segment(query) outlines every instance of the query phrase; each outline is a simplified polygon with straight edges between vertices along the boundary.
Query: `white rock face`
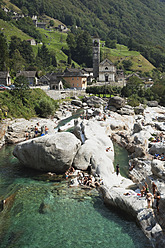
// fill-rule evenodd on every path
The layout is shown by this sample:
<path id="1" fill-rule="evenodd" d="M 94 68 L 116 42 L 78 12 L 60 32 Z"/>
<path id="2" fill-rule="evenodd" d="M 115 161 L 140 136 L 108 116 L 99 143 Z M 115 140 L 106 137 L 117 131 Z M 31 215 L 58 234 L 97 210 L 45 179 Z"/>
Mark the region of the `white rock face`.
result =
<path id="1" fill-rule="evenodd" d="M 161 160 L 154 159 L 151 164 L 151 169 L 153 174 L 159 178 L 161 178 L 165 180 L 165 161 L 159 161 Z"/>
<path id="2" fill-rule="evenodd" d="M 151 149 L 150 147 L 149 151 L 153 156 L 155 153 L 159 154 L 164 153 L 165 155 L 165 143 L 161 142 L 155 142 L 157 143 L 151 142 L 153 143 L 149 143 L 151 144 Z"/>
<path id="3" fill-rule="evenodd" d="M 81 145 L 81 142 L 73 134 L 69 133 L 61 132 L 63 133 L 57 133 L 53 135 L 48 135 L 23 142 L 17 145 L 16 146 L 13 153 L 15 157 L 17 157 L 21 163 L 27 167 L 43 171 L 49 171 L 57 173 L 64 173 L 72 164 L 74 157 Z"/>
<path id="4" fill-rule="evenodd" d="M 107 136 L 106 131 L 106 127 L 102 127 L 100 122 L 89 120 L 91 121 L 88 121 L 84 122 L 84 133 L 86 140 L 77 153 L 75 157 L 73 165 L 78 169 L 86 170 L 89 166 L 91 166 L 93 171 L 94 171 L 102 177 L 103 177 L 104 173 L 106 175 L 111 175 L 114 170 L 113 162 L 114 158 L 114 151 L 113 144 L 109 137 Z M 108 151 L 105 150 L 109 147 Z"/>

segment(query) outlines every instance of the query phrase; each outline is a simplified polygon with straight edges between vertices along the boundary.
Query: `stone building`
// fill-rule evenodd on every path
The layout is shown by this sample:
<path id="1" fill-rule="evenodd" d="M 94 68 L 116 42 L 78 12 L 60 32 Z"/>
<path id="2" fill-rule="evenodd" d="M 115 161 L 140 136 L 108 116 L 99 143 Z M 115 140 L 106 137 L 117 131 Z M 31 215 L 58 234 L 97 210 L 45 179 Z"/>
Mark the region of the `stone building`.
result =
<path id="1" fill-rule="evenodd" d="M 3 84 L 7 86 L 11 84 L 11 79 L 10 75 L 8 71 L 0 71 L 0 84 Z"/>
<path id="2" fill-rule="evenodd" d="M 16 74 L 16 77 L 20 76 L 24 76 L 27 80 L 28 81 L 30 86 L 34 86 L 38 84 L 38 80 L 37 71 L 20 71 L 20 72 Z"/>
<path id="3" fill-rule="evenodd" d="M 116 69 L 114 65 L 110 60 L 106 59 L 102 61 L 99 65 L 99 82 L 115 82 Z"/>
<path id="4" fill-rule="evenodd" d="M 93 38 L 93 77 L 97 80 L 99 77 L 99 72 L 100 56 L 100 39 L 98 38 Z"/>
<path id="5" fill-rule="evenodd" d="M 84 72 L 83 70 L 75 68 L 66 68 L 66 69 L 63 74 L 62 77 L 70 86 L 72 88 L 82 89 L 86 89 L 87 85 L 87 76 Z"/>

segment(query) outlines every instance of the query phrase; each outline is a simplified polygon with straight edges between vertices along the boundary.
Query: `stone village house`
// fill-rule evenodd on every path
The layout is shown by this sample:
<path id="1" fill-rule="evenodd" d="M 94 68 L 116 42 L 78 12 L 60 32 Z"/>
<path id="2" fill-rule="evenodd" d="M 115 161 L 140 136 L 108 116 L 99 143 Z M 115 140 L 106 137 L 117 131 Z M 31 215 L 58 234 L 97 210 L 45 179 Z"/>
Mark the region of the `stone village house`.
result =
<path id="1" fill-rule="evenodd" d="M 20 76 L 24 76 L 28 81 L 30 86 L 33 86 L 38 84 L 38 79 L 37 72 L 35 71 L 20 71 L 20 72 L 16 74 L 16 77 Z"/>
<path id="2" fill-rule="evenodd" d="M 66 68 L 66 69 L 63 74 L 62 77 L 68 84 L 69 82 L 70 87 L 73 88 L 82 89 L 86 89 L 87 85 L 87 75 L 85 75 L 84 71 L 80 69 L 74 68 Z"/>
<path id="3" fill-rule="evenodd" d="M 11 84 L 11 79 L 10 75 L 8 71 L 0 71 L 0 84 L 3 84 L 7 86 Z"/>

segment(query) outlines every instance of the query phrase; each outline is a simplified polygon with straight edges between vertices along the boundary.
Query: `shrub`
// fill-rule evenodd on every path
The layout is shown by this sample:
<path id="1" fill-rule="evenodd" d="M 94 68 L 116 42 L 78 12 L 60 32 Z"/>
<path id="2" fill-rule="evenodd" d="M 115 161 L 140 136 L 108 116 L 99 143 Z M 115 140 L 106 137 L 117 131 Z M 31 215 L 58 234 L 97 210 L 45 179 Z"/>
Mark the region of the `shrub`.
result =
<path id="1" fill-rule="evenodd" d="M 48 117 L 48 116 L 53 114 L 55 112 L 55 108 L 54 104 L 51 102 L 52 101 L 45 98 L 44 98 L 42 99 L 41 99 L 37 105 L 36 104 L 35 110 L 37 114 L 41 117 Z"/>

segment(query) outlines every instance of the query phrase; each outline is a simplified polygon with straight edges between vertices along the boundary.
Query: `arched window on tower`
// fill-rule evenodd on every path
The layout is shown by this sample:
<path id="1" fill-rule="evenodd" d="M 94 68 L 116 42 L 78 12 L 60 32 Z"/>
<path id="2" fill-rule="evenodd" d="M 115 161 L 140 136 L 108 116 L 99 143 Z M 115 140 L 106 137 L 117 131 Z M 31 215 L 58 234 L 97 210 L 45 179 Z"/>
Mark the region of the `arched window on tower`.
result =
<path id="1" fill-rule="evenodd" d="M 105 70 L 108 70 L 108 67 L 105 67 Z"/>

